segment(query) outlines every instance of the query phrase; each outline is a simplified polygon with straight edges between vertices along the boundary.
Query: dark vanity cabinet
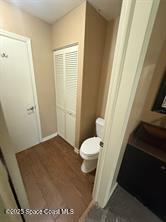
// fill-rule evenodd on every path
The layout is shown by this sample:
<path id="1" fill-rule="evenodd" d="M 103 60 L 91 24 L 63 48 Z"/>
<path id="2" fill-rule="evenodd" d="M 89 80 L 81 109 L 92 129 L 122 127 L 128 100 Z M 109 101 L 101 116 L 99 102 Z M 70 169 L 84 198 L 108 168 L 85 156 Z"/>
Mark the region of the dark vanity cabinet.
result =
<path id="1" fill-rule="evenodd" d="M 158 159 L 144 152 L 129 144 L 128 143 L 119 174 L 118 178 L 118 182 L 121 186 L 140 200 L 144 205 L 148 207 L 158 215 L 166 220 L 166 164 Z"/>

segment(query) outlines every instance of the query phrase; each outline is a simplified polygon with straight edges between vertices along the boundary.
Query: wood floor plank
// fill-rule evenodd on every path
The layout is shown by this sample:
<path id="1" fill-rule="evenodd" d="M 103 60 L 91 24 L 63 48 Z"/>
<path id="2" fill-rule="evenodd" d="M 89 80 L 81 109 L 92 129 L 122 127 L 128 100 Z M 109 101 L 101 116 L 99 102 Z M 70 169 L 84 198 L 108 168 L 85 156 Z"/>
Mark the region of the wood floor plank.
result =
<path id="1" fill-rule="evenodd" d="M 39 187 L 42 192 L 47 205 L 44 207 L 56 208 L 65 206 L 65 204 L 59 192 L 54 185 L 50 177 L 40 160 L 38 154 L 37 156 L 37 152 L 34 151 L 33 153 L 30 153 L 30 159 L 31 157 L 33 171 Z"/>
<path id="2" fill-rule="evenodd" d="M 45 208 L 51 209 L 62 208 L 74 208 L 74 215 L 64 215 L 46 216 L 48 215 L 34 216 L 30 217 L 30 221 L 35 222 L 42 221 L 51 222 L 55 221 L 60 222 L 78 222 L 78 220 L 89 204 L 92 198 L 92 192 L 95 174 L 85 174 L 81 172 L 81 168 L 82 160 L 79 155 L 74 152 L 72 147 L 59 136 L 55 137 L 55 138 L 45 142 L 26 150 L 21 152 L 16 155 L 27 193 L 29 201 L 31 208 L 36 208 L 40 209 Z"/>
<path id="3" fill-rule="evenodd" d="M 62 160 L 61 162 L 59 158 L 60 157 L 56 157 L 60 162 L 61 166 L 60 164 L 61 169 L 62 167 L 61 174 L 57 175 L 55 175 L 55 171 L 58 169 L 55 170 L 55 163 L 57 167 L 58 166 L 57 164 L 59 163 L 55 162 L 54 164 L 54 157 L 55 156 L 51 155 L 52 161 L 51 161 L 48 163 L 47 164 L 48 174 L 50 175 L 51 179 L 54 183 L 56 187 L 57 189 L 58 187 L 59 192 L 65 201 L 65 204 L 66 202 L 68 208 L 73 208 L 75 211 L 75 217 L 77 214 L 78 218 L 82 213 L 86 207 L 87 204 L 85 205 L 82 195 L 80 192 L 72 182 L 72 178 L 75 177 L 75 176 L 71 169 L 67 166 L 67 162 L 66 164 L 64 159 L 63 163 Z M 42 152 L 39 152 L 38 150 L 40 156 L 43 157 Z M 42 161 L 43 163 L 46 158 L 44 156 L 44 159 Z M 48 151 L 47 154 L 48 155 L 49 155 Z M 58 172 L 59 174 L 59 169 Z M 90 196 L 89 199 L 91 198 Z M 69 173 L 70 171 L 70 175 Z M 69 179 L 70 177 L 70 181 Z"/>

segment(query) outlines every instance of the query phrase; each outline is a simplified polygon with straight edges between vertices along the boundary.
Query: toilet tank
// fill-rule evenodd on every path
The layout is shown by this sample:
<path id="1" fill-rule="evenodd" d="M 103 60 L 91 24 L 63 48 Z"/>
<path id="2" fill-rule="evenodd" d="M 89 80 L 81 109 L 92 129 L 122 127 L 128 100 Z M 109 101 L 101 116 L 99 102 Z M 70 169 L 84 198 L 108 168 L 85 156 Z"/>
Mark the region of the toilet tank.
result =
<path id="1" fill-rule="evenodd" d="M 97 118 L 96 121 L 96 132 L 97 136 L 101 138 L 102 136 L 104 123 L 104 119 L 102 118 Z"/>

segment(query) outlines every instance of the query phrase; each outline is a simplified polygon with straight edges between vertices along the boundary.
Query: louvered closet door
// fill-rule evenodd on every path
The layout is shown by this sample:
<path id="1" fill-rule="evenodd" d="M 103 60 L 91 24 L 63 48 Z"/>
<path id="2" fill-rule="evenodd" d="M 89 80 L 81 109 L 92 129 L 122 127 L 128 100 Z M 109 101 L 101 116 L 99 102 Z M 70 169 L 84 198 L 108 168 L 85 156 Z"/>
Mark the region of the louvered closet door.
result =
<path id="1" fill-rule="evenodd" d="M 66 139 L 73 147 L 75 144 L 75 131 L 76 113 L 76 109 L 77 89 L 77 84 L 78 64 L 78 46 L 72 46 L 74 47 L 67 48 L 65 51 L 65 96 L 66 94 L 65 98 L 66 104 L 65 102 L 66 110 Z"/>
<path id="2" fill-rule="evenodd" d="M 65 107 L 65 78 L 64 61 L 64 52 L 63 50 L 59 50 L 55 52 L 54 57 L 55 75 L 55 79 L 56 97 L 56 103 L 57 121 L 57 131 L 58 135 L 59 135 L 65 139 L 65 114 L 66 116 Z"/>
<path id="3" fill-rule="evenodd" d="M 58 134 L 61 136 L 68 142 L 73 146 L 75 146 L 75 131 L 76 113 L 76 109 L 77 89 L 77 85 L 78 63 L 78 46 L 73 46 L 71 47 L 56 51 L 54 54 L 55 66 L 55 77 L 56 99 L 57 122 Z"/>

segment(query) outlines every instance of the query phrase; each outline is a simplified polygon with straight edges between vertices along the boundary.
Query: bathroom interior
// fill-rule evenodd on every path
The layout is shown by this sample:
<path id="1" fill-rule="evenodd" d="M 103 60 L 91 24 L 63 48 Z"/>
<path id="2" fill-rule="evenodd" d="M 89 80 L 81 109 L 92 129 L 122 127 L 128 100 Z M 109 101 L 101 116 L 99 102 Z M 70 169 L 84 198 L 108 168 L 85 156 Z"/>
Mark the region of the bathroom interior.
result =
<path id="1" fill-rule="evenodd" d="M 117 1 L 113 9 L 108 13 L 103 15 L 102 10 L 92 3 L 83 1 L 56 21 L 51 21 L 47 22 L 26 11 L 20 1 L 6 1 L 0 0 L 0 28 L 8 32 L 20 35 L 31 39 L 32 57 L 34 72 L 33 89 L 35 105 L 29 103 L 26 109 L 28 117 L 36 116 L 37 127 L 33 129 L 29 127 L 25 136 L 23 119 L 18 118 L 18 110 L 12 102 L 19 103 L 20 95 L 22 90 L 26 91 L 26 83 L 22 80 L 20 76 L 14 77 L 9 76 L 12 86 L 8 83 L 8 78 L 2 77 L 1 81 L 5 87 L 1 86 L 1 107 L 10 137 L 15 147 L 15 153 L 25 188 L 29 204 L 31 208 L 74 208 L 74 221 L 78 221 L 78 219 L 88 206 L 91 200 L 97 162 L 102 134 L 110 77 L 119 19 L 121 5 L 121 1 Z M 9 44 L 9 37 L 4 36 L 1 45 L 4 50 L 0 57 L 6 61 L 10 55 L 19 59 L 13 63 L 8 63 L 9 70 L 4 70 L 9 73 L 18 65 L 25 62 L 24 58 L 18 55 L 19 48 L 12 51 L 3 47 Z M 14 98 L 6 92 L 12 90 L 17 93 Z M 23 97 L 29 97 L 28 92 Z M 34 85 L 36 85 L 36 95 L 35 89 Z M 59 218 L 63 219 L 63 215 Z M 20 91 L 16 92 L 18 88 Z"/>
<path id="2" fill-rule="evenodd" d="M 39 221 L 77 221 L 91 202 L 98 156 L 102 143 L 104 120 L 109 86 L 120 13 L 122 1 L 106 1 L 108 5 L 102 5 L 102 0 L 98 6 L 93 1 L 80 1 L 78 5 L 54 21 L 50 19 L 34 15 L 33 10 L 29 12 L 20 1 L 0 0 L 0 28 L 7 32 L 14 33 L 13 38 L 17 38 L 15 34 L 31 39 L 32 61 L 34 71 L 32 83 L 32 90 L 34 94 L 34 103 L 26 104 L 26 116 L 31 117 L 35 116 L 36 128 L 31 132 L 29 126 L 27 135 L 23 134 L 27 131 L 17 133 L 23 125 L 17 114 L 18 107 L 11 106 L 11 98 L 15 100 L 6 90 L 15 92 L 17 88 L 24 89 L 27 84 L 10 77 L 8 88 L 6 82 L 8 78 L 2 78 L 5 88 L 1 83 L 1 97 L 0 110 L 3 115 L 11 139 L 15 147 L 14 151 L 23 181 L 30 208 L 43 209 L 65 208 L 74 209 L 74 215 L 68 215 L 67 220 L 64 214 L 58 217 L 45 215 L 38 216 Z M 164 12 L 164 7 L 160 6 L 160 13 L 153 30 L 144 65 L 129 121 L 126 134 L 126 140 L 141 121 L 151 123 L 159 120 L 159 124 L 165 124 L 165 118 L 163 114 L 150 111 L 161 81 L 164 75 L 165 65 L 166 39 L 165 32 L 162 36 L 165 25 L 163 18 Z M 1 59 L 7 60 L 9 56 L 7 52 L 2 52 Z M 23 58 L 18 54 L 18 65 Z M 15 57 L 17 50 L 11 51 Z M 9 39 L 0 42 L 1 46 Z M 13 71 L 15 66 L 10 62 Z M 31 136 L 35 140 L 28 140 Z M 104 6 L 109 8 L 105 10 Z"/>

